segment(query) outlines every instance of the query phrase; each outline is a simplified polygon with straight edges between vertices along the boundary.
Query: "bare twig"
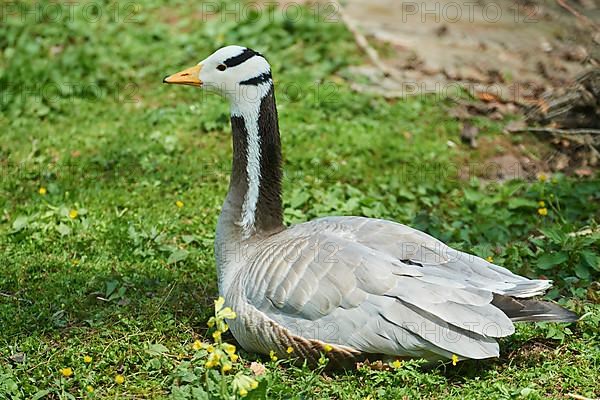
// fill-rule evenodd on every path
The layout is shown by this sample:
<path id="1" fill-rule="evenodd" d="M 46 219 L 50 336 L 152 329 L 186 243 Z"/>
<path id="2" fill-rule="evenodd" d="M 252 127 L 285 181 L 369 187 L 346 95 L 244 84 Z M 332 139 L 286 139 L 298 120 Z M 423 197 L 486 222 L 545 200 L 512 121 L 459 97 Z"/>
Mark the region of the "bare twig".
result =
<path id="1" fill-rule="evenodd" d="M 593 234 L 597 232 L 600 232 L 600 228 L 590 229 L 592 228 L 585 228 L 585 229 L 575 232 L 571 232 L 566 235 L 568 237 L 574 237 L 587 236 Z M 533 238 L 536 239 L 543 239 L 547 237 L 544 235 L 540 235 Z"/>
<path id="2" fill-rule="evenodd" d="M 572 14 L 578 19 L 585 24 L 590 26 L 597 30 L 600 30 L 600 27 L 599 27 L 585 16 L 580 13 L 572 7 L 564 0 L 557 0 L 557 3 L 562 7 Z"/>
<path id="3" fill-rule="evenodd" d="M 573 399 L 580 400 L 599 400 L 597 399 L 590 398 L 583 396 L 579 395 L 570 393 L 567 393 L 566 396 Z"/>
<path id="4" fill-rule="evenodd" d="M 356 43 L 361 50 L 365 53 L 375 67 L 377 68 L 387 77 L 393 78 L 397 80 L 401 80 L 398 73 L 383 62 L 380 58 L 376 50 L 369 44 L 367 39 L 359 30 L 359 29 L 353 20 L 348 17 L 344 11 L 342 5 L 337 0 L 333 0 L 336 5 L 339 18 L 353 35 Z"/>
<path id="5" fill-rule="evenodd" d="M 548 133 L 560 135 L 583 135 L 585 134 L 600 135 L 600 129 L 585 128 L 575 129 L 562 129 L 545 127 L 537 128 L 530 128 L 525 128 L 507 129 L 507 132 L 511 133 L 524 132 L 544 133 Z"/>

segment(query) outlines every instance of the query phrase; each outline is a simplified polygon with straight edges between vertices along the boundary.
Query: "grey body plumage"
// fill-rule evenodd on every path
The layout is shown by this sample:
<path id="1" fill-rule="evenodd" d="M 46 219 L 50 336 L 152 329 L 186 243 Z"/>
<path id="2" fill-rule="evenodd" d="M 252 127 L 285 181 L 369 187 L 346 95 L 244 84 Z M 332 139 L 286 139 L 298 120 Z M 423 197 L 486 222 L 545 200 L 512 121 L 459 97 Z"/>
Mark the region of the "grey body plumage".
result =
<path id="1" fill-rule="evenodd" d="M 238 46 L 229 46 L 219 50 L 192 69 L 165 79 L 166 83 L 179 83 L 206 87 L 221 94 L 230 101 L 232 110 L 233 160 L 230 186 L 218 221 L 215 247 L 220 293 L 239 316 L 229 324 L 233 335 L 246 350 L 267 354 L 272 351 L 284 356 L 290 346 L 294 355 L 315 362 L 324 349 L 331 350 L 329 356 L 337 366 L 367 357 L 445 359 L 453 357 L 478 359 L 499 356 L 497 338 L 513 334 L 515 321 L 576 321 L 577 315 L 554 304 L 530 299 L 544 293 L 551 285 L 551 281 L 528 279 L 473 255 L 454 250 L 427 234 L 394 222 L 360 217 L 328 217 L 289 227 L 283 225 L 281 197 L 281 152 L 273 83 L 269 65 L 260 53 Z"/>

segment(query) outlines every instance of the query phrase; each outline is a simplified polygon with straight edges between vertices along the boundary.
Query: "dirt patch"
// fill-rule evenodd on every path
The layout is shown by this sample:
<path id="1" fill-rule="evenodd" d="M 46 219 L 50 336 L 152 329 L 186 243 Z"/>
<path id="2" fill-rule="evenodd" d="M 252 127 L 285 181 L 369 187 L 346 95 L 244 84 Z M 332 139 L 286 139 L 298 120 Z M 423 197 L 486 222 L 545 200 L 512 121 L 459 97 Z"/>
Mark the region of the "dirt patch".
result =
<path id="1" fill-rule="evenodd" d="M 366 76 L 380 89 L 400 95 L 411 95 L 453 92 L 458 84 L 473 94 L 483 92 L 506 101 L 521 103 L 535 100 L 543 91 L 568 84 L 577 75 L 584 71 L 598 52 L 600 31 L 597 38 L 590 35 L 590 29 L 582 29 L 580 21 L 572 14 L 552 1 L 538 2 L 505 0 L 475 1 L 438 0 L 434 2 L 414 1 L 376 0 L 368 2 L 349 0 L 344 7 L 344 13 L 366 36 L 390 44 L 391 49 L 383 61 L 398 72 L 400 79 L 387 76 L 371 65 L 356 67 L 354 71 Z M 600 13 L 600 9 L 594 2 L 586 2 L 581 8 L 581 13 L 595 19 Z"/>

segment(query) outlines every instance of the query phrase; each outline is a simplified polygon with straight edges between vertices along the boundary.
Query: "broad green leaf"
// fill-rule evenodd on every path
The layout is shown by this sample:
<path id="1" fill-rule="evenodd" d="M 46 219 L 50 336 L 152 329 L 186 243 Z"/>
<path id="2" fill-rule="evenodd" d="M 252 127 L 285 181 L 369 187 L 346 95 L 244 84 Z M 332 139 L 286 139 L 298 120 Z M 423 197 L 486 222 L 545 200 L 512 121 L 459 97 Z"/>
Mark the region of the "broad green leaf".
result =
<path id="1" fill-rule="evenodd" d="M 173 264 L 184 260 L 188 257 L 189 253 L 188 251 L 181 249 L 175 249 L 170 255 L 167 261 L 168 264 Z"/>
<path id="2" fill-rule="evenodd" d="M 585 250 L 580 253 L 582 258 L 588 266 L 596 270 L 596 271 L 600 271 L 600 257 L 591 251 Z"/>
<path id="3" fill-rule="evenodd" d="M 159 343 L 154 343 L 156 344 L 151 344 L 146 351 L 148 353 L 155 356 L 157 355 L 161 355 L 168 352 L 169 351 L 167 347 Z"/>
<path id="4" fill-rule="evenodd" d="M 549 229 L 540 229 L 540 231 L 545 237 L 549 238 L 552 242 L 557 243 L 561 243 L 565 238 L 566 237 L 564 233 L 557 229 L 547 228 Z"/>
<path id="5" fill-rule="evenodd" d="M 583 262 L 579 262 L 575 267 L 575 273 L 577 277 L 581 279 L 586 280 L 590 279 L 590 273 L 586 265 L 582 265 L 584 264 Z"/>
<path id="6" fill-rule="evenodd" d="M 67 225 L 63 223 L 60 223 L 60 224 L 56 226 L 56 230 L 63 236 L 66 236 L 70 234 L 71 232 L 71 228 Z"/>
<path id="7" fill-rule="evenodd" d="M 50 391 L 52 390 L 41 390 L 37 392 L 32 396 L 31 400 L 38 400 L 43 398 L 52 392 Z"/>
<path id="8" fill-rule="evenodd" d="M 25 228 L 28 224 L 28 217 L 26 216 L 19 216 L 14 221 L 12 226 L 13 232 L 18 232 Z"/>
<path id="9" fill-rule="evenodd" d="M 533 208 L 537 207 L 537 202 L 536 202 L 532 200 L 521 198 L 511 198 L 508 202 L 508 207 L 509 209 L 526 208 Z"/>
<path id="10" fill-rule="evenodd" d="M 563 263 L 568 260 L 568 255 L 563 252 L 557 252 L 555 253 L 548 253 L 544 254 L 538 258 L 537 263 L 538 268 L 543 269 L 549 269 L 556 265 Z"/>

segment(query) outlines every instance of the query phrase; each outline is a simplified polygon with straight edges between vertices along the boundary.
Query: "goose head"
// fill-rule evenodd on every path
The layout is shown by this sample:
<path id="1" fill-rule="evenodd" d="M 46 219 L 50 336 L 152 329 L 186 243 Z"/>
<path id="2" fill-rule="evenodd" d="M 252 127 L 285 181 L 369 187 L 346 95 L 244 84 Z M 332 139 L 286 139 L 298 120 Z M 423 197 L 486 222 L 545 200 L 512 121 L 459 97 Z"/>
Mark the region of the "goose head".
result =
<path id="1" fill-rule="evenodd" d="M 246 239 L 256 233 L 274 232 L 283 229 L 281 195 L 281 154 L 278 121 L 272 77 L 269 62 L 259 53 L 243 46 L 227 46 L 216 51 L 195 66 L 164 78 L 163 82 L 170 84 L 192 85 L 219 94 L 228 100 L 230 104 L 233 145 L 233 161 L 229 193 L 223 206 L 218 231 L 227 231 Z"/>
<path id="2" fill-rule="evenodd" d="M 221 48 L 196 65 L 177 73 L 164 78 L 163 83 L 195 86 L 218 94 L 229 100 L 233 105 L 245 103 L 255 103 L 260 101 L 264 94 L 265 88 L 272 85 L 271 71 L 269 63 L 260 53 L 245 47 L 232 45 Z"/>

